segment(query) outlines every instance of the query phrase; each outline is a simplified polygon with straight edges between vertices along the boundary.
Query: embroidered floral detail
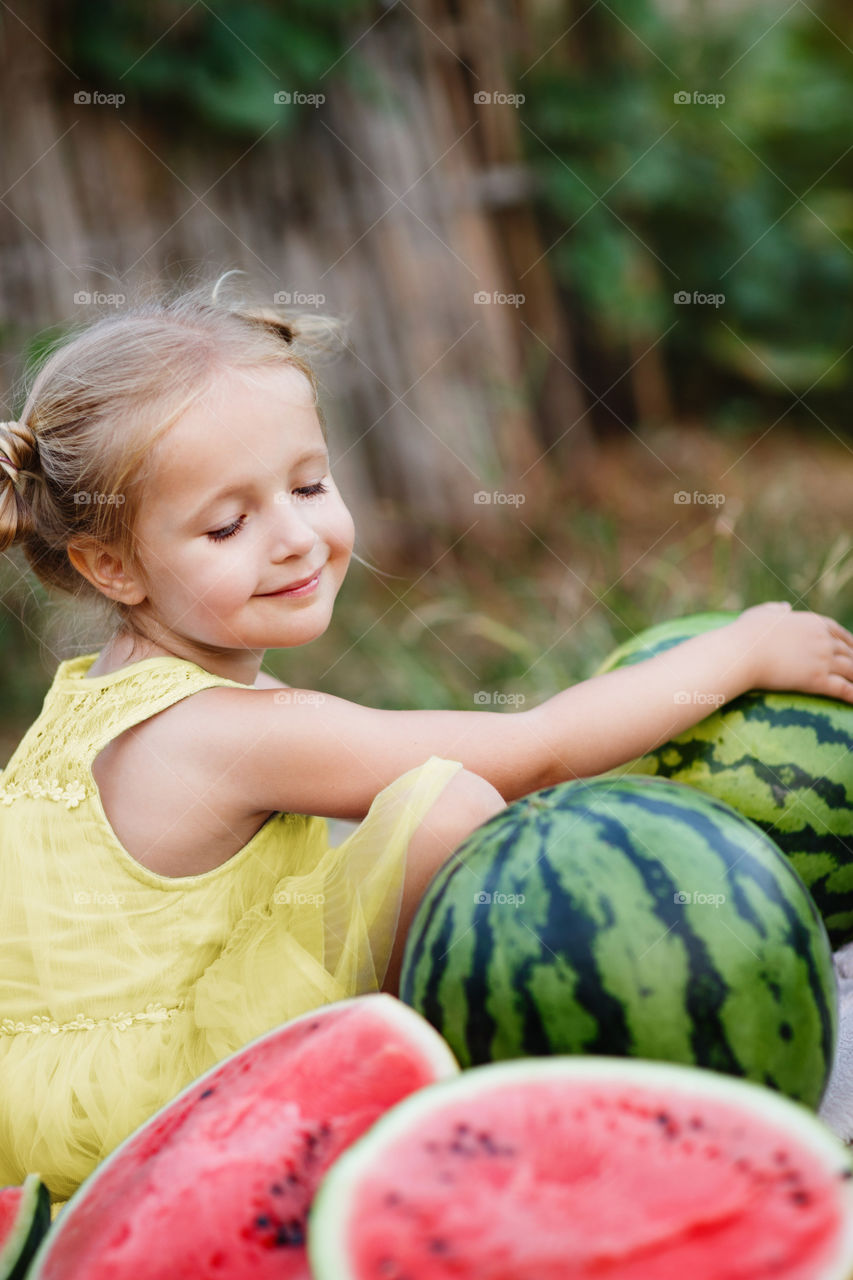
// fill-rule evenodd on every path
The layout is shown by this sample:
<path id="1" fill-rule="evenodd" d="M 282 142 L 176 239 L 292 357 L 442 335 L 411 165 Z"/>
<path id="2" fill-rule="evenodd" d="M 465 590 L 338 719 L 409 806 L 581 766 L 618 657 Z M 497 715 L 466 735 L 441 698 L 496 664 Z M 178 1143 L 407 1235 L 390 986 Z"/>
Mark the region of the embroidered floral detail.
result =
<path id="1" fill-rule="evenodd" d="M 135 1013 L 125 1012 L 111 1015 L 107 1018 L 94 1019 L 79 1013 L 72 1021 L 60 1024 L 45 1015 L 36 1015 L 31 1023 L 18 1022 L 7 1018 L 0 1020 L 0 1033 L 10 1035 L 22 1033 L 41 1034 L 56 1034 L 61 1031 L 78 1030 L 90 1030 L 102 1026 L 113 1027 L 119 1030 L 126 1030 L 136 1022 L 163 1022 L 175 1016 L 185 1006 L 166 1007 L 157 1002 L 151 1002 L 145 1006 L 145 1011 Z"/>
<path id="2" fill-rule="evenodd" d="M 38 779 L 32 779 L 23 784 L 11 783 L 7 785 L 0 785 L 0 802 L 8 806 L 16 799 L 24 797 L 37 798 L 46 798 L 65 803 L 67 808 L 75 808 L 90 793 L 78 779 L 62 786 L 56 778 L 50 778 L 44 783 Z"/>

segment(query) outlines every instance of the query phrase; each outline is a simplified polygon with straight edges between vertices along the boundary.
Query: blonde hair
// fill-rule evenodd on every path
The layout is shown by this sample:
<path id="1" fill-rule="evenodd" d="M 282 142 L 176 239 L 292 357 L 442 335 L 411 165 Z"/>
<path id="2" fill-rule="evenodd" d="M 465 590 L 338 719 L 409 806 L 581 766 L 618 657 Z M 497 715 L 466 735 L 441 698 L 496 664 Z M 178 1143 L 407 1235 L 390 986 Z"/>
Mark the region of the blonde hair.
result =
<path id="1" fill-rule="evenodd" d="M 33 572 L 46 587 L 59 589 L 93 608 L 100 625 L 134 633 L 133 607 L 106 597 L 72 565 L 67 548 L 82 539 L 116 547 L 127 566 L 137 566 L 133 533 L 142 493 L 153 466 L 154 445 L 207 389 L 219 371 L 282 363 L 296 367 L 308 378 L 317 402 L 318 388 L 313 362 L 336 345 L 343 327 L 339 319 L 311 314 L 286 315 L 280 306 L 252 301 L 219 301 L 220 288 L 228 273 L 219 277 L 212 289 L 209 281 L 171 294 L 153 285 L 128 308 L 83 325 L 46 352 L 40 364 L 27 372 L 24 404 L 17 421 L 0 423 L 0 552 L 19 543 Z M 318 403 L 318 417 L 325 437 L 325 423 Z"/>

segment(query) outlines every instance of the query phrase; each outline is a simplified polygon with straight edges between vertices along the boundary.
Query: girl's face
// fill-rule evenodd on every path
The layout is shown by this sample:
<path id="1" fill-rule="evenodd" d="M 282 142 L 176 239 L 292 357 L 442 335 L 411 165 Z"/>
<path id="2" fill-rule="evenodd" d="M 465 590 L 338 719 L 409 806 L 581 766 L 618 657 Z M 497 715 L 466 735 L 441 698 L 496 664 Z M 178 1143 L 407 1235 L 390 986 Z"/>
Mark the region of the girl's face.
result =
<path id="1" fill-rule="evenodd" d="M 331 477 L 327 452 L 308 379 L 291 365 L 225 371 L 217 377 L 209 392 L 166 433 L 156 448 L 155 469 L 142 500 L 134 532 L 146 599 L 136 606 L 173 650 L 206 656 L 214 651 L 237 669 L 252 667 L 247 650 L 255 656 L 254 671 L 266 648 L 303 645 L 325 632 L 350 560 L 354 538 L 354 523 Z M 300 594 L 282 592 L 318 575 L 316 582 Z"/>

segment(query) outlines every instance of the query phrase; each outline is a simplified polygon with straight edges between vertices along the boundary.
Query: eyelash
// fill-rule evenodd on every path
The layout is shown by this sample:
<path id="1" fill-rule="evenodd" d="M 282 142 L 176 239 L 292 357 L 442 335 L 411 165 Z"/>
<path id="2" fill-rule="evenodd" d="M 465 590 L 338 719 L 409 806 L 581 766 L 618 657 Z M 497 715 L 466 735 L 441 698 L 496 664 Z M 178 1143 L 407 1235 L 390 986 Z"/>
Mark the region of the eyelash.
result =
<path id="1" fill-rule="evenodd" d="M 220 530 L 210 532 L 206 535 L 211 541 L 220 542 L 235 535 L 243 526 L 245 517 L 241 516 L 238 520 Z M 322 482 L 318 482 L 295 491 L 301 495 L 311 497 L 328 492 L 327 486 Z"/>

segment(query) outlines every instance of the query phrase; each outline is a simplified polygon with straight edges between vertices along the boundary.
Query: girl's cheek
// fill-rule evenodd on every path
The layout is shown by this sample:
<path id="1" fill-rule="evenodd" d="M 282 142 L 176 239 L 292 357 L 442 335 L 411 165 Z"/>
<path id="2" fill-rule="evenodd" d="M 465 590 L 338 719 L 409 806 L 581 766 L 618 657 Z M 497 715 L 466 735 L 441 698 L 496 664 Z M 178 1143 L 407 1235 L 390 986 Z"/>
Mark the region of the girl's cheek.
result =
<path id="1" fill-rule="evenodd" d="M 348 552 L 353 550 L 355 534 L 354 522 L 350 512 L 338 496 L 334 510 L 331 514 L 331 518 L 329 532 L 331 540 L 342 549 Z"/>

